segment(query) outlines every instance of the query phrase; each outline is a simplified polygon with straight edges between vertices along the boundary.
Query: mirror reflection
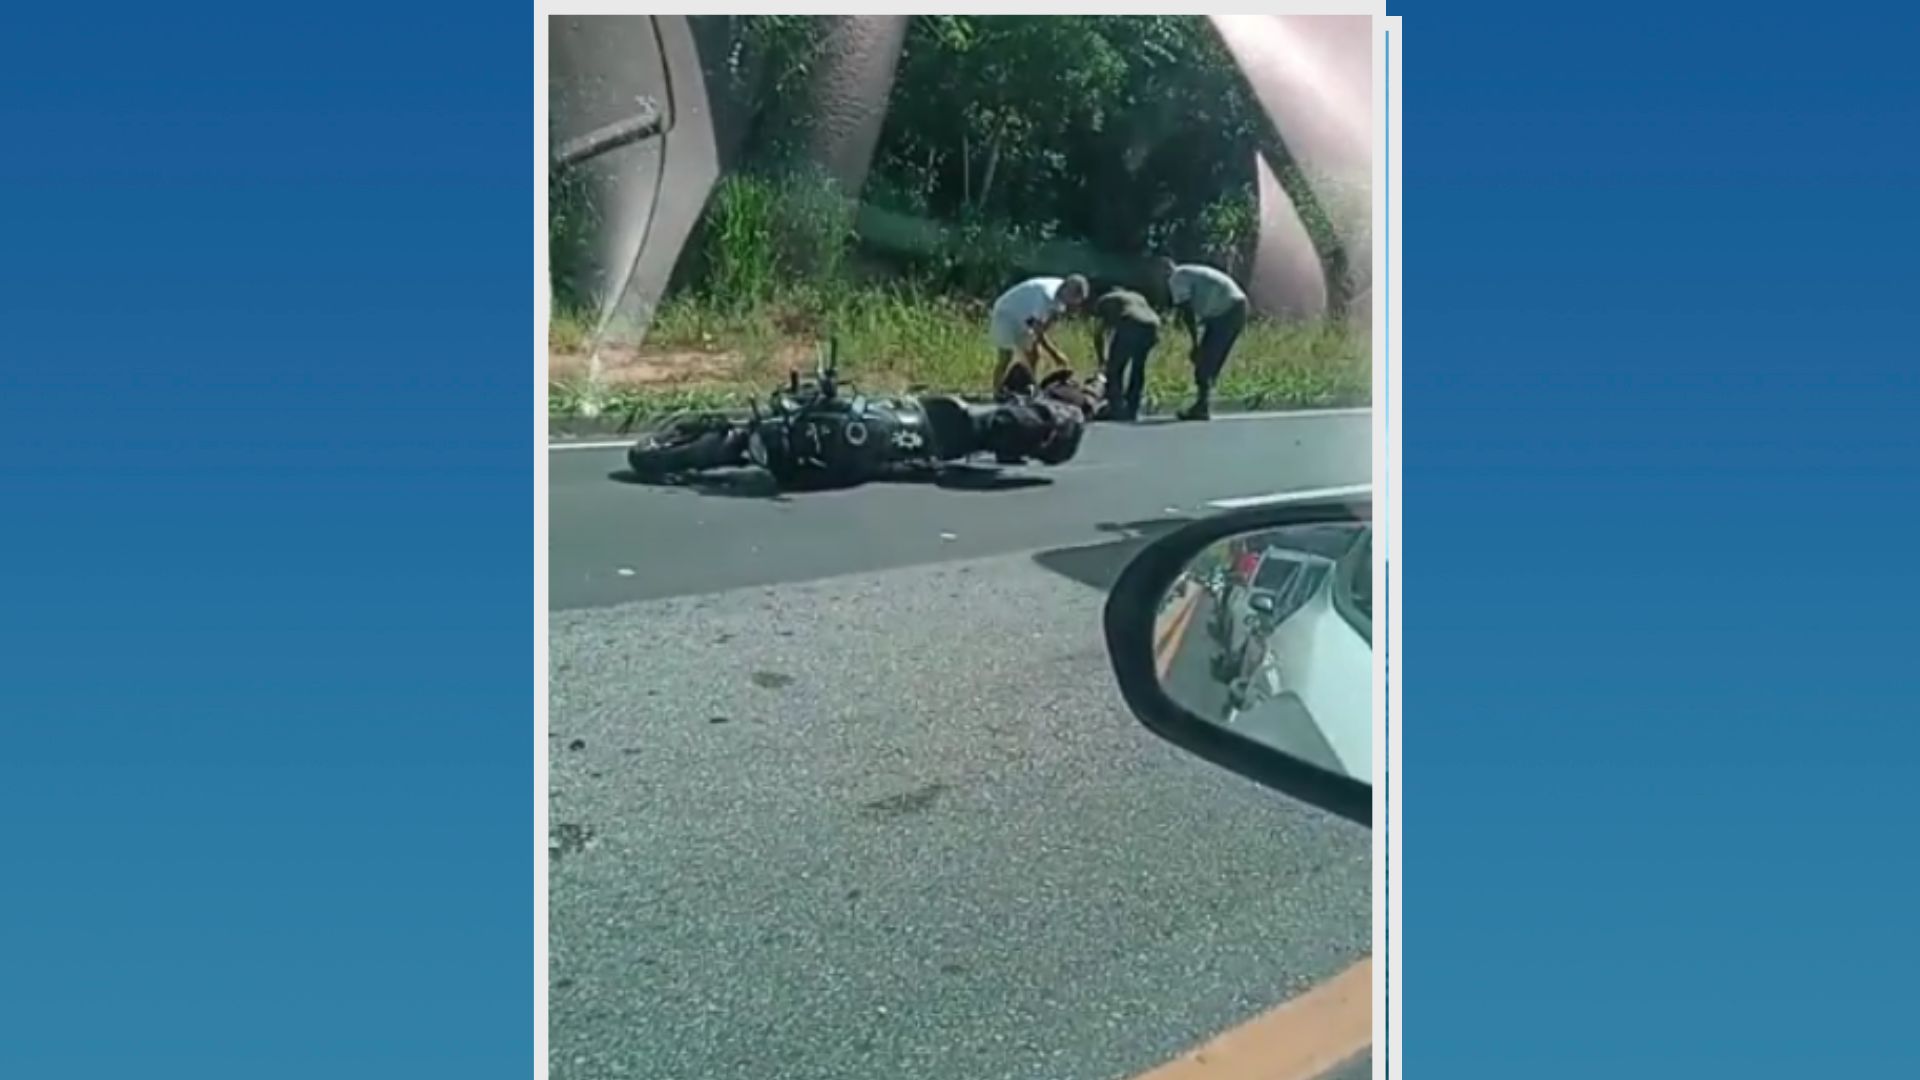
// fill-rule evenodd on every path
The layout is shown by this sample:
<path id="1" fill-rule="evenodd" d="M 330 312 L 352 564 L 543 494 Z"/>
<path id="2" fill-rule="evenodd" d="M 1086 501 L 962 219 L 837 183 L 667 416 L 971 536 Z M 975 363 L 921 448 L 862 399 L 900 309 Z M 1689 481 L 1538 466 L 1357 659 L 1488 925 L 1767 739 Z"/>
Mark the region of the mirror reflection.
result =
<path id="1" fill-rule="evenodd" d="M 1372 528 L 1360 522 L 1289 527 L 1231 536 L 1211 545 L 1191 561 L 1162 600 L 1154 635 L 1156 671 L 1171 700 L 1195 716 L 1326 770 L 1371 783 Z"/>

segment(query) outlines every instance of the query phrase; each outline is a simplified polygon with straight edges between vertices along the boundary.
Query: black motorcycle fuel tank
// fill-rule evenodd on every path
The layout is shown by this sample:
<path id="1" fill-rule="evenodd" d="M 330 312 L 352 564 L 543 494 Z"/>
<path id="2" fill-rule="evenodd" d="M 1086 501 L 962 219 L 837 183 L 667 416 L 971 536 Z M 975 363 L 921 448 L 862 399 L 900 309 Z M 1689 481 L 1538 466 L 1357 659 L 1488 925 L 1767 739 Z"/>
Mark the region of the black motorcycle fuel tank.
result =
<path id="1" fill-rule="evenodd" d="M 804 431 L 796 432 L 803 452 L 831 471 L 866 472 L 879 469 L 890 463 L 925 456 L 930 448 L 925 414 L 911 401 L 858 397 L 846 402 L 844 409 L 814 411 L 799 422 Z"/>

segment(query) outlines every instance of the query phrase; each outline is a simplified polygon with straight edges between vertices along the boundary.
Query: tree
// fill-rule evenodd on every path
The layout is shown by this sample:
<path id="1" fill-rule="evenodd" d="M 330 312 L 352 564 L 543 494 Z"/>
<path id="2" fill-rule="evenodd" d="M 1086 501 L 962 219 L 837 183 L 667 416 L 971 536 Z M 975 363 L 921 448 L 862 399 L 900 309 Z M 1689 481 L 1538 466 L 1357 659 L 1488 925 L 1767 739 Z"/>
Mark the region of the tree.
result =
<path id="1" fill-rule="evenodd" d="M 1200 16 L 1009 16 L 928 15 L 911 17 L 864 199 L 890 210 L 956 226 L 962 243 L 978 249 L 976 262 L 990 263 L 1027 243 L 1058 238 L 1082 241 L 1105 254 L 1132 257 L 1159 251 L 1211 259 L 1238 270 L 1257 229 L 1253 160 L 1257 151 L 1279 152 L 1265 118 L 1209 24 Z M 785 167 L 800 131 L 791 104 L 805 101 L 822 42 L 819 19 L 787 15 L 727 17 L 726 81 L 749 118 L 747 167 L 756 172 Z"/>

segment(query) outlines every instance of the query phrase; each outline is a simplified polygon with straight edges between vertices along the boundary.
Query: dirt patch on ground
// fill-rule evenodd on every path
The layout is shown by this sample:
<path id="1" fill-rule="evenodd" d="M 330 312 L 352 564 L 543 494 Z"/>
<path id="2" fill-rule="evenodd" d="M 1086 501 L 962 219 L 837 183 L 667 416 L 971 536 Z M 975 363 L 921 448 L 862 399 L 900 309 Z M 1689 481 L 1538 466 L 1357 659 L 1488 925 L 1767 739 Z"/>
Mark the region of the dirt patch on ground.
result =
<path id="1" fill-rule="evenodd" d="M 603 384 L 612 387 L 663 388 L 731 384 L 753 379 L 757 373 L 763 381 L 779 380 L 791 367 L 810 373 L 814 360 L 814 348 L 804 343 L 787 343 L 777 346 L 770 360 L 755 364 L 743 354 L 735 351 L 607 346 L 601 350 Z M 549 381 L 558 382 L 583 379 L 589 374 L 590 356 L 584 352 L 555 349 L 549 352 Z"/>
<path id="2" fill-rule="evenodd" d="M 655 387 L 681 386 L 730 382 L 739 375 L 746 359 L 736 352 L 683 350 L 640 350 L 629 347 L 609 346 L 601 349 L 602 379 L 608 386 Z M 589 374 L 590 358 L 588 353 L 554 350 L 549 352 L 549 380 L 556 381 L 585 378 Z"/>

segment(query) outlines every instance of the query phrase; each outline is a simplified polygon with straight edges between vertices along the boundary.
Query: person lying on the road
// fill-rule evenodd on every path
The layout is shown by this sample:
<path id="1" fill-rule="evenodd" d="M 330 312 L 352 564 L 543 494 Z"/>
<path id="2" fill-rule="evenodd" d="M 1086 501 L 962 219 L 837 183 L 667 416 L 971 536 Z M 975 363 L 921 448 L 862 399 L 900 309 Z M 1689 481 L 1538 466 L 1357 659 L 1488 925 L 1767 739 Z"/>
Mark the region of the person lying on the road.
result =
<path id="1" fill-rule="evenodd" d="M 1184 420 L 1210 420 L 1211 393 L 1247 320 L 1248 300 L 1242 288 L 1226 273 L 1204 264 L 1176 264 L 1170 257 L 1157 260 L 1160 273 L 1167 281 L 1172 304 L 1193 340 L 1191 356 L 1197 398 L 1190 407 L 1177 415 Z"/>
<path id="2" fill-rule="evenodd" d="M 1095 331 L 1096 357 L 1104 374 L 1107 393 L 1106 418 L 1126 421 L 1136 419 L 1139 412 L 1147 361 L 1158 342 L 1160 319 L 1142 294 L 1120 288 L 1112 288 L 1091 305 L 1096 322 Z"/>
<path id="3" fill-rule="evenodd" d="M 1016 366 L 1026 368 L 1029 379 L 1040 376 L 1036 361 L 1041 351 L 1053 358 L 1055 368 L 1071 367 L 1069 361 L 1048 338 L 1047 331 L 1062 318 L 1077 311 L 1085 303 L 1089 290 L 1087 279 L 1077 273 L 1064 277 L 1033 277 L 1010 288 L 995 301 L 989 319 L 990 340 L 998 355 L 992 381 L 992 390 L 997 397 L 1004 394 L 1008 377 Z"/>
<path id="4" fill-rule="evenodd" d="M 1087 421 L 1093 419 L 1103 408 L 1108 385 L 1104 375 L 1097 373 L 1086 383 L 1081 383 L 1069 368 L 1057 369 L 1042 379 L 1036 379 L 1030 369 L 1022 365 L 1013 365 L 1003 382 L 1001 398 L 1006 401 L 1020 398 L 1035 397 L 1076 408 Z"/>

